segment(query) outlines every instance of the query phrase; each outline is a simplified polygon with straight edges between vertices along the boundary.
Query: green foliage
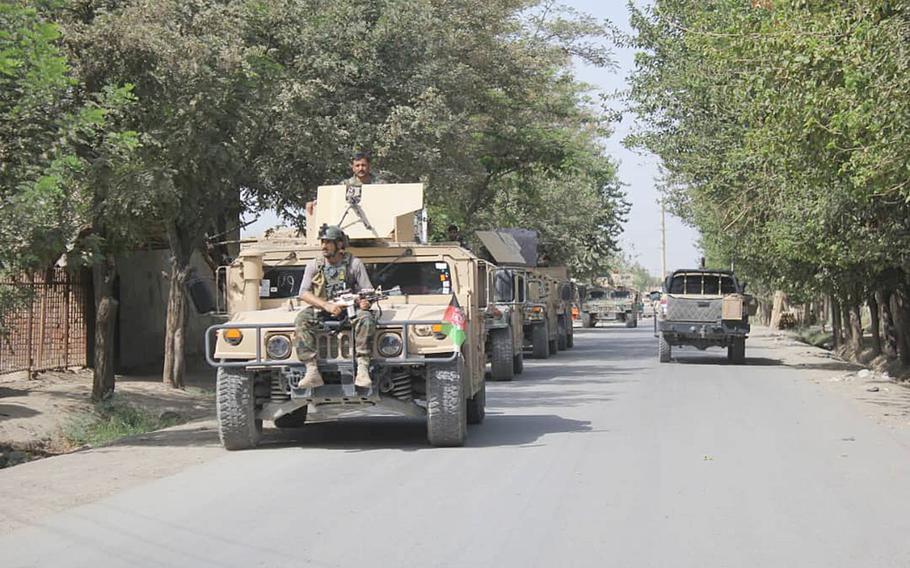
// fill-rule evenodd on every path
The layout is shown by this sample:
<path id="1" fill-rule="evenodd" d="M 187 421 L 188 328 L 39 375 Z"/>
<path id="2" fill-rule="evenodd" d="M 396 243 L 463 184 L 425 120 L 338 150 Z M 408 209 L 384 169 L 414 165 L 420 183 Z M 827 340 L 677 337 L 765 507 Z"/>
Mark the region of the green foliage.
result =
<path id="1" fill-rule="evenodd" d="M 909 56 L 905 48 L 908 26 L 908 2 L 770 2 L 765 9 L 746 2 L 715 1 L 708 10 L 704 5 L 671 0 L 657 1 L 648 11 L 633 10 L 633 24 L 639 32 L 633 42 L 640 48 L 630 99 L 644 126 L 628 143 L 649 149 L 661 157 L 667 170 L 668 201 L 675 212 L 700 229 L 706 256 L 713 265 L 731 265 L 765 289 L 783 289 L 798 297 L 817 292 L 858 296 L 881 274 L 908 265 L 908 162 L 901 157 L 910 135 Z"/>
<path id="2" fill-rule="evenodd" d="M 96 404 L 92 413 L 76 416 L 62 426 L 64 439 L 73 446 L 82 446 L 87 445 L 95 447 L 107 444 L 128 436 L 141 434 L 173 426 L 179 423 L 179 419 L 167 417 L 162 418 L 119 399 L 115 395 L 112 399 Z"/>

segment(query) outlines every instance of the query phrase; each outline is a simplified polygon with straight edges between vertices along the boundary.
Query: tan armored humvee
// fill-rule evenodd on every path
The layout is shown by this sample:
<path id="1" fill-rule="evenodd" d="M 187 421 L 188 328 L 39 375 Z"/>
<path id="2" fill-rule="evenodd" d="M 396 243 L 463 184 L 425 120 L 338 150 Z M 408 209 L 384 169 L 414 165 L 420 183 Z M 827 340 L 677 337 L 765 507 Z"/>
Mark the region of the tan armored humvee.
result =
<path id="1" fill-rule="evenodd" d="M 567 266 L 549 266 L 547 267 L 537 267 L 535 271 L 549 276 L 555 283 L 553 296 L 550 300 L 555 315 L 558 350 L 565 350 L 574 346 L 574 334 L 572 322 L 572 306 L 577 294 L 576 284 L 570 280 Z"/>
<path id="2" fill-rule="evenodd" d="M 334 417 L 344 413 L 376 407 L 401 414 L 426 417 L 429 443 L 443 447 L 464 444 L 467 424 L 484 420 L 485 394 L 484 308 L 487 302 L 487 265 L 455 244 L 425 244 L 420 218 L 423 187 L 419 184 L 389 184 L 347 188 L 343 186 L 319 187 L 316 214 L 307 224 L 315 228 L 324 223 L 341 225 L 350 238 L 349 252 L 364 261 L 374 286 L 390 294 L 372 307 L 378 318 L 371 365 L 372 387 L 364 390 L 353 386 L 354 344 L 350 328 L 327 328 L 318 335 L 318 362 L 326 384 L 312 389 L 296 388 L 304 369 L 295 352 L 294 321 L 304 304 L 297 299 L 306 264 L 322 253 L 315 236 L 287 235 L 256 239 L 243 247 L 239 258 L 227 271 L 228 323 L 211 327 L 206 336 L 208 362 L 218 368 L 218 416 L 221 441 L 227 449 L 246 449 L 257 445 L 264 421 L 273 421 L 278 428 L 302 426 L 307 416 Z M 458 305 L 464 317 L 465 342 L 458 348 L 446 331 L 452 327 L 445 314 L 454 312 Z"/>
<path id="3" fill-rule="evenodd" d="M 518 244 L 510 233 L 495 231 L 477 231 L 476 235 L 499 266 L 495 266 L 492 272 L 492 302 L 487 310 L 486 325 L 487 336 L 486 349 L 491 367 L 491 377 L 496 380 L 511 380 L 523 371 L 524 319 L 526 306 L 528 301 L 527 288 L 528 277 L 527 270 L 521 267 L 526 263 Z"/>

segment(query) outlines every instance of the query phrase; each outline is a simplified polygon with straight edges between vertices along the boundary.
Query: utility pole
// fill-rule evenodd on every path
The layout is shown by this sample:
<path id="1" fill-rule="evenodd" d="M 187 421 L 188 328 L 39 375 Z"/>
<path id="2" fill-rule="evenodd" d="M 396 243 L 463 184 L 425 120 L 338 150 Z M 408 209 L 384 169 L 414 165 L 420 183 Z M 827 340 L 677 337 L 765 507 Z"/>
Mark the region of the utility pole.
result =
<path id="1" fill-rule="evenodd" d="M 661 279 L 665 278 L 667 274 L 666 247 L 666 235 L 665 212 L 664 198 L 660 198 L 661 224 L 661 264 L 662 268 Z"/>

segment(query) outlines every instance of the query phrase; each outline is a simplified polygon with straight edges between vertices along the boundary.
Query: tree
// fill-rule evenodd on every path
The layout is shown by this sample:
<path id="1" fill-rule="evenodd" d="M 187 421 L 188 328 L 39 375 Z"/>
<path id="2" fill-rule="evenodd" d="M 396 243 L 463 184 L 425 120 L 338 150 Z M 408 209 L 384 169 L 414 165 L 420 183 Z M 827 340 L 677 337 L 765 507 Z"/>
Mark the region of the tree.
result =
<path id="1" fill-rule="evenodd" d="M 98 402 L 113 393 L 112 342 L 116 304 L 111 297 L 113 253 L 130 233 L 123 221 L 138 210 L 137 204 L 117 199 L 107 199 L 107 191 L 120 185 L 130 171 L 131 155 L 137 144 L 136 133 L 122 128 L 120 118 L 133 101 L 128 84 L 118 88 L 105 85 L 95 96 L 83 98 L 65 55 L 58 45 L 60 35 L 58 26 L 24 3 L 0 4 L 0 165 L 0 188 L 3 204 L 0 208 L 0 269 L 7 276 L 46 268 L 68 250 L 68 265 L 74 269 L 86 265 L 93 266 L 95 276 L 97 331 L 92 398 Z M 11 301 L 22 300 L 12 289 L 4 286 L 0 309 L 9 310 Z"/>

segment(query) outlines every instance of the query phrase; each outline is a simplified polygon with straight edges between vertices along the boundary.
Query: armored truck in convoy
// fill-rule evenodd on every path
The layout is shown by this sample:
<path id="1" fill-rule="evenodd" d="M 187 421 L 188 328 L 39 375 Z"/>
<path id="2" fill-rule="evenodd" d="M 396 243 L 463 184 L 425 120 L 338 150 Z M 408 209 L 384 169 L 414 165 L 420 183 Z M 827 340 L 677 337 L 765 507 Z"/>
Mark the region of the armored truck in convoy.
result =
<path id="1" fill-rule="evenodd" d="M 638 322 L 640 297 L 636 291 L 624 287 L 618 288 L 608 288 L 600 286 L 589 286 L 586 290 L 586 294 L 582 304 L 581 310 L 582 326 L 588 328 L 595 327 L 599 321 L 610 322 L 614 321 L 623 322 L 626 327 L 637 327 Z"/>
<path id="2" fill-rule="evenodd" d="M 355 344 L 350 326 L 328 321 L 317 335 L 317 362 L 325 384 L 310 388 L 299 388 L 303 365 L 297 354 L 295 319 L 304 305 L 297 299 L 306 264 L 321 253 L 315 230 L 302 237 L 295 235 L 255 239 L 243 245 L 239 259 L 227 268 L 226 289 L 229 322 L 209 328 L 206 335 L 207 358 L 217 369 L 217 413 L 220 438 L 228 450 L 256 447 L 265 421 L 281 428 L 302 426 L 309 415 L 325 419 L 372 408 L 426 418 L 428 442 L 436 446 L 455 446 L 464 444 L 468 423 L 481 423 L 485 413 L 485 310 L 487 303 L 488 265 L 455 243 L 427 244 L 419 213 L 423 207 L 423 187 L 419 184 L 378 184 L 359 187 L 320 186 L 315 213 L 308 221 L 308 226 L 339 225 L 349 236 L 348 252 L 361 259 L 380 298 L 372 308 L 378 322 L 370 355 L 372 385 L 365 389 L 354 385 Z"/>
<path id="3" fill-rule="evenodd" d="M 511 380 L 523 371 L 523 329 L 524 311 L 527 300 L 527 272 L 519 268 L 492 267 L 491 271 L 492 277 L 492 299 L 486 311 L 486 328 L 487 334 L 486 349 L 491 365 L 491 377 L 495 380 Z"/>
<path id="4" fill-rule="evenodd" d="M 549 277 L 552 288 L 549 295 L 555 317 L 556 339 L 556 346 L 558 350 L 565 350 L 574 346 L 574 334 L 572 322 L 572 308 L 577 292 L 576 284 L 570 280 L 567 266 L 551 266 L 541 267 L 535 267 L 535 271 Z"/>
<path id="5" fill-rule="evenodd" d="M 749 316 L 754 315 L 757 307 L 755 299 L 745 293 L 744 288 L 731 271 L 698 269 L 676 270 L 666 279 L 656 326 L 659 362 L 670 362 L 672 346 L 693 346 L 701 350 L 711 347 L 726 347 L 728 360 L 735 364 L 745 363 L 745 341 L 750 331 Z"/>

